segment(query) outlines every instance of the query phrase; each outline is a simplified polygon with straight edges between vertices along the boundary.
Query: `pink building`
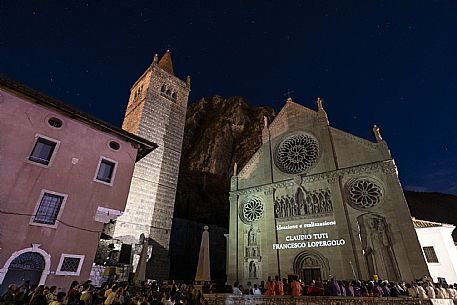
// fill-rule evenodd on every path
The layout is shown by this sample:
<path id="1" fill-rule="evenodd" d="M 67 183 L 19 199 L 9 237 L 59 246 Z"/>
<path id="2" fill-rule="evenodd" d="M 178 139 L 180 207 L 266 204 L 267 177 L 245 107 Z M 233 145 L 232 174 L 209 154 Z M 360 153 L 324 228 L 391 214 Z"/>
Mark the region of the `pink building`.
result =
<path id="1" fill-rule="evenodd" d="M 124 211 L 135 163 L 156 148 L 156 144 L 99 120 L 5 78 L 0 78 L 0 294 L 11 283 L 21 284 L 26 280 L 30 280 L 31 284 L 55 285 L 66 289 L 73 280 L 84 281 L 88 279 L 104 223 L 118 216 Z"/>

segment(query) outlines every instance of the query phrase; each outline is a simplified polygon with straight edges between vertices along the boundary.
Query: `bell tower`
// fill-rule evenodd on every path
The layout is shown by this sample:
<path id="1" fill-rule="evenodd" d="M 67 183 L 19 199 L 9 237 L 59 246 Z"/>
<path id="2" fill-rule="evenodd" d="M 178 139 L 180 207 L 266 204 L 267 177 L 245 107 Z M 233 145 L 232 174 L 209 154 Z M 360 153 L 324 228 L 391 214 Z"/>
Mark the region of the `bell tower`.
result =
<path id="1" fill-rule="evenodd" d="M 149 238 L 152 249 L 152 255 L 147 267 L 147 277 L 155 279 L 168 279 L 169 269 L 169 245 L 182 145 L 188 99 L 190 90 L 190 77 L 183 81 L 174 75 L 170 52 L 168 49 L 159 61 L 156 53 L 151 65 L 132 86 L 129 100 L 122 127 L 123 129 L 156 143 L 158 147 L 155 151 L 136 163 L 131 183 L 127 204 L 124 214 L 117 219 L 114 238 L 121 240 L 125 243 L 138 243 L 138 238 L 142 234 Z"/>

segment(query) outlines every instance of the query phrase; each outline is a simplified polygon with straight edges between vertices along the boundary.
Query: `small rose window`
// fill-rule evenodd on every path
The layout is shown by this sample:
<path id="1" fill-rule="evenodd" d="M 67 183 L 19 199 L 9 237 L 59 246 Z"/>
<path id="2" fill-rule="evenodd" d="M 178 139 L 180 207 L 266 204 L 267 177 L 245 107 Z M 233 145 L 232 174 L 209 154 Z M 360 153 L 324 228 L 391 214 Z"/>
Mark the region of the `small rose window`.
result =
<path id="1" fill-rule="evenodd" d="M 245 222 L 254 222 L 258 220 L 262 217 L 264 212 L 264 208 L 263 204 L 259 198 L 251 198 L 242 205 L 241 214 L 242 217 Z"/>
<path id="2" fill-rule="evenodd" d="M 381 186 L 374 181 L 368 178 L 361 178 L 354 181 L 349 185 L 347 190 L 348 198 L 350 204 L 357 208 L 370 208 L 375 206 L 380 203 L 383 194 Z"/>

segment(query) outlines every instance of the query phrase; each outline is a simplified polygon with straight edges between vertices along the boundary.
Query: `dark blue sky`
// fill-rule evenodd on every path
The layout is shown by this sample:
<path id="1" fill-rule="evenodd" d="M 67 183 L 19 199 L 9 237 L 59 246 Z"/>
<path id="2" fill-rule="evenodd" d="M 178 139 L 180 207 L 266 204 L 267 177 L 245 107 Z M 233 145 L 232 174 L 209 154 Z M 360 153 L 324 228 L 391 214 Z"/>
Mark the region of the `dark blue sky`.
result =
<path id="1" fill-rule="evenodd" d="M 403 187 L 424 191 L 438 191 L 457 194 L 457 133 L 456 120 L 457 104 L 457 1 L 310 1 L 90 1 L 4 1 L 0 3 L 0 73 L 112 123 L 120 126 L 128 98 L 130 86 L 151 62 L 155 52 L 162 54 L 170 46 L 176 73 L 184 78 L 188 73 L 192 78 L 191 103 L 207 95 L 244 96 L 251 105 L 269 105 L 279 111 L 285 100 L 284 93 L 289 89 L 295 91 L 293 99 L 313 109 L 316 96 L 323 97 L 331 125 L 372 140 L 371 128 L 374 123 L 379 125 L 397 163 Z"/>

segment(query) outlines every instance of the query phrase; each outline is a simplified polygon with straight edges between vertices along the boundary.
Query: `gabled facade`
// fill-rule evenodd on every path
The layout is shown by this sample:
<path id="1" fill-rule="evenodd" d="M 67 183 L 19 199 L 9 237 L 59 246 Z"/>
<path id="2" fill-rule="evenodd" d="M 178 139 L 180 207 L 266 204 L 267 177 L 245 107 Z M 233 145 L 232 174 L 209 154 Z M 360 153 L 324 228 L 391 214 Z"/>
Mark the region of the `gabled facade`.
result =
<path id="1" fill-rule="evenodd" d="M 0 267 L 0 295 L 11 282 L 21 286 L 26 279 L 32 284 L 54 285 L 67 289 L 72 281 L 86 281 L 89 277 L 103 225 L 124 212 L 135 163 L 158 146 L 153 143 L 71 108 L 60 102 L 36 92 L 10 80 L 0 77 Z"/>
<path id="2" fill-rule="evenodd" d="M 377 127 L 372 128 L 377 142 L 365 140 L 330 126 L 321 99 L 317 100 L 317 112 L 289 100 L 271 124 L 264 122 L 263 144 L 241 171 L 232 177 L 230 197 L 230 224 L 227 262 L 228 281 L 259 283 L 269 276 L 298 277 L 306 281 L 313 279 L 327 279 L 334 275 L 340 279 L 364 279 L 375 278 L 393 280 L 414 280 L 428 273 L 410 217 L 410 213 L 398 178 L 397 169 L 386 144 L 382 138 Z"/>

